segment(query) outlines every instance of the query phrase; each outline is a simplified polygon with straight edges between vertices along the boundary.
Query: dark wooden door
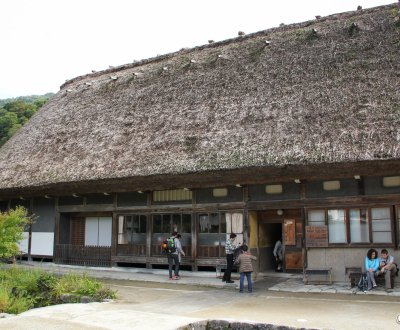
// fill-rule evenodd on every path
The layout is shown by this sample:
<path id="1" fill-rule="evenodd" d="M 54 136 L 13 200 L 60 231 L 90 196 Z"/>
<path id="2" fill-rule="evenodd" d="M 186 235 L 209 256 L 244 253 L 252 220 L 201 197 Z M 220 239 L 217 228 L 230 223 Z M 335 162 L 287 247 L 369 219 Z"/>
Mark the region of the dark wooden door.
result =
<path id="1" fill-rule="evenodd" d="M 83 217 L 72 217 L 71 220 L 71 245 L 79 245 L 83 246 L 85 243 L 85 218 Z"/>

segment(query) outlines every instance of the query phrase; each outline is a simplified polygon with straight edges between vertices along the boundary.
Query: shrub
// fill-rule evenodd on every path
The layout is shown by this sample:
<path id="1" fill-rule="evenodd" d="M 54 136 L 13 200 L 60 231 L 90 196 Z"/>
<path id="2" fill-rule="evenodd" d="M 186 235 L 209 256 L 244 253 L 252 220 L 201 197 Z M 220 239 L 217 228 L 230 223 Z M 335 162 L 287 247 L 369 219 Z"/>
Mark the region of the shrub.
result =
<path id="1" fill-rule="evenodd" d="M 0 313 L 5 312 L 6 312 L 11 300 L 9 289 L 2 281 L 0 284 Z"/>
<path id="2" fill-rule="evenodd" d="M 40 275 L 40 271 L 31 270 L 33 271 L 27 271 L 14 267 L 8 272 L 12 278 L 12 286 L 17 293 L 22 294 L 26 296 L 34 294 L 38 292 L 39 290 L 37 286 L 37 279 Z"/>
<path id="3" fill-rule="evenodd" d="M 0 258 L 8 258 L 16 256 L 19 252 L 19 248 L 17 242 L 22 241 L 24 228 L 27 224 L 31 223 L 32 219 L 27 215 L 27 210 L 22 207 L 18 207 L 14 210 L 11 210 L 4 213 L 0 212 Z"/>
<path id="4" fill-rule="evenodd" d="M 15 314 L 21 313 L 34 307 L 34 300 L 30 297 L 23 294 L 17 294 L 15 288 L 10 288 L 10 285 L 4 282 L 0 282 L 0 312 Z"/>
<path id="5" fill-rule="evenodd" d="M 32 298 L 23 296 L 17 296 L 12 298 L 6 310 L 4 311 L 7 313 L 14 314 L 18 314 L 28 310 L 34 307 L 34 302 Z"/>
<path id="6" fill-rule="evenodd" d="M 70 296 L 74 298 L 68 302 L 79 302 L 81 296 L 89 296 L 95 301 L 101 301 L 108 298 L 116 298 L 116 293 L 110 289 L 106 288 L 98 281 L 89 277 L 85 274 L 81 276 L 73 273 L 60 277 L 37 270 L 25 270 L 15 267 L 5 270 L 0 270 L 0 312 L 15 313 L 20 313 L 31 308 L 52 305 L 66 301 L 65 297 Z"/>
<path id="7" fill-rule="evenodd" d="M 55 285 L 54 290 L 55 295 L 59 298 L 62 294 L 69 293 L 73 293 L 82 296 L 91 296 L 91 297 L 95 296 L 97 292 L 102 288 L 102 284 L 96 280 L 89 277 L 85 274 L 81 276 L 76 274 L 71 273 L 59 279 L 61 280 Z"/>
<path id="8" fill-rule="evenodd" d="M 106 299 L 116 299 L 117 297 L 116 292 L 106 287 L 102 287 L 95 293 L 94 297 L 96 301 L 102 301 Z"/>

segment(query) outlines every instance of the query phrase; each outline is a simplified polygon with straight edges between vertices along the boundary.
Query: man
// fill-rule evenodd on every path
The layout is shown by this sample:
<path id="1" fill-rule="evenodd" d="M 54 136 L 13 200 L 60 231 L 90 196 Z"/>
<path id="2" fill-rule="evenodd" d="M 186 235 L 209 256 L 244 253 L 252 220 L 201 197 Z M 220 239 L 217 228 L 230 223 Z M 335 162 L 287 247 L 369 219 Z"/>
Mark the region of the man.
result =
<path id="1" fill-rule="evenodd" d="M 227 260 L 227 268 L 224 273 L 222 281 L 228 283 L 233 283 L 235 282 L 231 280 L 231 274 L 233 266 L 234 260 L 234 254 L 237 247 L 234 243 L 233 243 L 237 235 L 233 233 L 231 233 L 229 239 L 227 239 L 225 247 L 226 256 Z"/>
<path id="2" fill-rule="evenodd" d="M 178 240 L 178 236 L 179 234 L 175 231 L 174 231 L 171 236 L 169 240 L 173 242 L 173 244 L 170 244 L 168 247 L 167 255 L 169 267 L 169 279 L 172 280 L 178 280 L 180 279 L 179 272 L 180 265 L 179 254 L 185 256 L 185 254 L 183 250 L 179 238 Z M 174 275 L 175 276 L 172 276 L 172 272 L 173 264 L 175 264 Z"/>
<path id="3" fill-rule="evenodd" d="M 380 260 L 379 261 L 380 267 L 378 271 L 376 271 L 375 276 L 380 276 L 378 275 L 384 274 L 385 278 L 385 286 L 386 290 L 391 290 L 392 286 L 391 285 L 391 278 L 392 272 L 395 273 L 397 269 L 397 267 L 394 261 L 394 257 L 390 255 L 386 249 L 382 249 L 381 252 Z"/>
<path id="4" fill-rule="evenodd" d="M 276 262 L 276 267 L 275 271 L 280 272 L 282 271 L 283 250 L 282 243 L 280 238 L 275 244 L 273 252 Z"/>

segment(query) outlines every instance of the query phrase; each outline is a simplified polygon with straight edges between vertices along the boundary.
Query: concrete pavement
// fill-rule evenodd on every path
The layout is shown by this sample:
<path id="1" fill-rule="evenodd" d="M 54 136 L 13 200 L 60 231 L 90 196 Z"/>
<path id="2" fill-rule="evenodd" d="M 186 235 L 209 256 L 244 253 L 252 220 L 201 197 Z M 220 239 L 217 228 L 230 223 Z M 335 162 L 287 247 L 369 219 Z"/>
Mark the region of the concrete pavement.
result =
<path id="1" fill-rule="evenodd" d="M 113 289 L 118 291 L 119 299 L 108 303 L 70 304 L 47 307 L 29 311 L 17 316 L 0 320 L 0 329 L 174 329 L 203 320 L 222 320 L 283 325 L 299 328 L 340 329 L 400 329 L 396 319 L 400 313 L 399 291 L 388 294 L 377 289 L 367 294 L 355 292 L 345 283 L 336 283 L 332 286 L 310 285 L 302 285 L 301 276 L 294 274 L 257 274 L 254 285 L 254 292 L 240 294 L 237 289 L 238 280 L 233 284 L 223 283 L 214 272 L 181 272 L 182 278 L 178 281 L 169 281 L 166 270 L 154 270 L 126 268 L 107 269 L 65 266 L 50 264 L 24 264 L 24 267 L 39 267 L 56 273 L 83 272 L 100 279 Z"/>

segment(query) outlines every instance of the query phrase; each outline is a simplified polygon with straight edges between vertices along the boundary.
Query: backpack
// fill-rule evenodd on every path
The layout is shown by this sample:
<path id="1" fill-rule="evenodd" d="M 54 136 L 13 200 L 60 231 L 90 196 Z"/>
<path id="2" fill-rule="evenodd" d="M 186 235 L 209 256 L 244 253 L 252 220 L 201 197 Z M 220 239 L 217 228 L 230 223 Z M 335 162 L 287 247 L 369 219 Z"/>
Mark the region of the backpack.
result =
<path id="1" fill-rule="evenodd" d="M 365 273 L 363 273 L 360 278 L 358 282 L 357 286 L 360 291 L 366 292 L 368 289 L 368 285 L 367 274 Z"/>
<path id="2" fill-rule="evenodd" d="M 175 239 L 174 237 L 169 237 L 171 238 L 164 239 L 164 241 L 162 243 L 162 248 L 163 252 L 167 254 L 171 254 L 175 252 L 176 252 Z"/>
<path id="3" fill-rule="evenodd" d="M 239 255 L 243 253 L 243 249 L 242 251 L 241 246 L 237 247 L 234 251 L 233 258 L 234 262 L 235 264 L 235 262 L 239 256 Z"/>

